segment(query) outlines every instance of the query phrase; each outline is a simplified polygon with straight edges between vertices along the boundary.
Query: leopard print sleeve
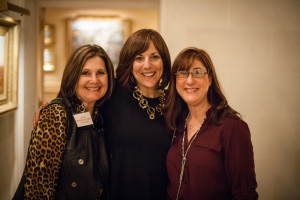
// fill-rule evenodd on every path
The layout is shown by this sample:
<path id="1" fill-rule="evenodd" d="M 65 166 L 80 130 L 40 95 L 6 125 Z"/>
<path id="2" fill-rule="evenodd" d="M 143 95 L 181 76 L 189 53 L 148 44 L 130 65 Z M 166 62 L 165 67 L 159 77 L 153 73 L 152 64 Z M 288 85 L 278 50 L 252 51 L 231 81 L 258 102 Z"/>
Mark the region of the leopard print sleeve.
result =
<path id="1" fill-rule="evenodd" d="M 60 167 L 62 160 L 62 155 L 65 149 L 66 141 L 66 126 L 67 120 L 66 111 L 63 106 L 57 104 L 53 104 L 44 109 L 41 115 L 36 129 L 32 131 L 31 140 L 30 140 L 24 175 L 25 175 L 26 179 L 24 187 L 25 191 L 25 199 L 54 199 L 55 189 L 57 185 L 57 181 Z"/>

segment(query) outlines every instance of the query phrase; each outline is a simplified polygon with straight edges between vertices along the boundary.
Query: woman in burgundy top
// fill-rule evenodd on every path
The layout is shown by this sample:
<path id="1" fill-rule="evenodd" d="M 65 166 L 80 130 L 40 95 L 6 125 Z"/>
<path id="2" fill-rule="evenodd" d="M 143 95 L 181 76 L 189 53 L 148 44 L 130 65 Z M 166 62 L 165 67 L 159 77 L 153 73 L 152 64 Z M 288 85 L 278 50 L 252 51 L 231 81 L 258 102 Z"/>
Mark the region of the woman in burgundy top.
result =
<path id="1" fill-rule="evenodd" d="M 170 93 L 166 103 L 167 110 L 166 117 L 167 124 L 174 133 L 172 144 L 167 156 L 167 168 L 170 182 L 167 189 L 169 199 L 186 199 L 191 200 L 202 199 L 206 200 L 231 199 L 258 199 L 258 195 L 256 191 L 257 186 L 254 167 L 254 157 L 249 128 L 246 123 L 242 120 L 239 114 L 229 106 L 226 99 L 221 90 L 212 61 L 207 53 L 201 49 L 193 48 L 188 48 L 181 51 L 174 61 L 172 69 L 170 87 Z"/>

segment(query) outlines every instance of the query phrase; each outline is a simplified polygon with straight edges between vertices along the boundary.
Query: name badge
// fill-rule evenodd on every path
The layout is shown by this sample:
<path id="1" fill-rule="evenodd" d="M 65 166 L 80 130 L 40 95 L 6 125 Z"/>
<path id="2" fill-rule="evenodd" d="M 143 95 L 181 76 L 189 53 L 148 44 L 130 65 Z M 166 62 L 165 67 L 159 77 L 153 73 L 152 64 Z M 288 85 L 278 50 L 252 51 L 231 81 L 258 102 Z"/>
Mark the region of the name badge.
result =
<path id="1" fill-rule="evenodd" d="M 76 122 L 78 128 L 79 127 L 90 125 L 93 125 L 93 122 L 91 116 L 89 112 L 83 112 L 85 113 L 74 114 L 73 116 Z"/>

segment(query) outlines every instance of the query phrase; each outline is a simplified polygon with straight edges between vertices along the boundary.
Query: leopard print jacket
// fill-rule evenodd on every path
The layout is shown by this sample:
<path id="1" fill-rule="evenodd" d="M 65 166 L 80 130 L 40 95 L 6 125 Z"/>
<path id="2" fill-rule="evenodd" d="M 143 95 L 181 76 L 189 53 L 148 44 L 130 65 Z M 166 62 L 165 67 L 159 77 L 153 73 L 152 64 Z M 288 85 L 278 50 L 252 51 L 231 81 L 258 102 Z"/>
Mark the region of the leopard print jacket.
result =
<path id="1" fill-rule="evenodd" d="M 27 160 L 26 161 L 24 175 L 26 179 L 24 186 L 25 193 L 24 195 L 24 199 L 54 199 L 55 193 L 55 189 L 57 185 L 59 172 L 62 161 L 62 157 L 66 144 L 66 134 L 67 116 L 65 108 L 61 105 L 57 104 L 50 105 L 42 111 L 37 127 L 32 132 L 28 150 Z M 77 112 L 87 112 L 82 103 L 76 107 Z"/>

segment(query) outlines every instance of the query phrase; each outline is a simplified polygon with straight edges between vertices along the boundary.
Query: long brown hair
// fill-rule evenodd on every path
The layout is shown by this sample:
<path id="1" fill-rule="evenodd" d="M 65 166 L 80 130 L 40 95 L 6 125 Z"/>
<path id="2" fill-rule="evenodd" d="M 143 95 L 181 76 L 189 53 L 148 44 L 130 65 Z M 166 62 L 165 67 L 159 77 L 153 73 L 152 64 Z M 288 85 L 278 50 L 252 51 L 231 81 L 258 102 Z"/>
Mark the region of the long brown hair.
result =
<path id="1" fill-rule="evenodd" d="M 78 102 L 78 99 L 76 95 L 75 89 L 82 69 L 86 61 L 90 58 L 97 56 L 104 60 L 107 73 L 108 73 L 108 88 L 106 94 L 102 98 L 97 101 L 95 105 L 98 106 L 108 99 L 109 99 L 112 93 L 114 85 L 114 70 L 113 65 L 109 57 L 103 48 L 97 45 L 83 45 L 74 50 L 72 54 L 69 58 L 65 67 L 63 74 L 60 90 L 57 97 L 65 97 L 75 102 Z"/>
<path id="2" fill-rule="evenodd" d="M 118 66 L 116 70 L 116 75 L 119 81 L 123 87 L 132 92 L 136 84 L 132 74 L 133 67 L 133 63 L 136 56 L 146 51 L 149 47 L 151 40 L 157 49 L 162 59 L 163 63 L 163 68 L 162 81 L 157 89 L 163 89 L 169 84 L 171 67 L 171 61 L 169 51 L 165 42 L 162 37 L 157 31 L 150 29 L 141 29 L 132 34 L 127 40 L 120 51 L 119 60 Z"/>
<path id="3" fill-rule="evenodd" d="M 171 130 L 175 130 L 180 124 L 184 119 L 188 113 L 188 109 L 187 105 L 181 97 L 176 90 L 176 77 L 175 72 L 183 70 L 188 70 L 191 66 L 195 59 L 199 60 L 205 67 L 208 73 L 211 78 L 211 85 L 208 91 L 207 96 L 208 101 L 211 105 L 213 109 L 211 115 L 212 121 L 216 124 L 221 124 L 224 117 L 230 117 L 239 118 L 240 114 L 234 110 L 229 106 L 227 101 L 221 89 L 216 73 L 214 66 L 210 57 L 204 50 L 193 47 L 190 47 L 183 50 L 179 53 L 175 59 L 172 67 L 170 85 L 169 90 L 169 94 L 166 101 L 166 122 L 168 126 Z"/>

